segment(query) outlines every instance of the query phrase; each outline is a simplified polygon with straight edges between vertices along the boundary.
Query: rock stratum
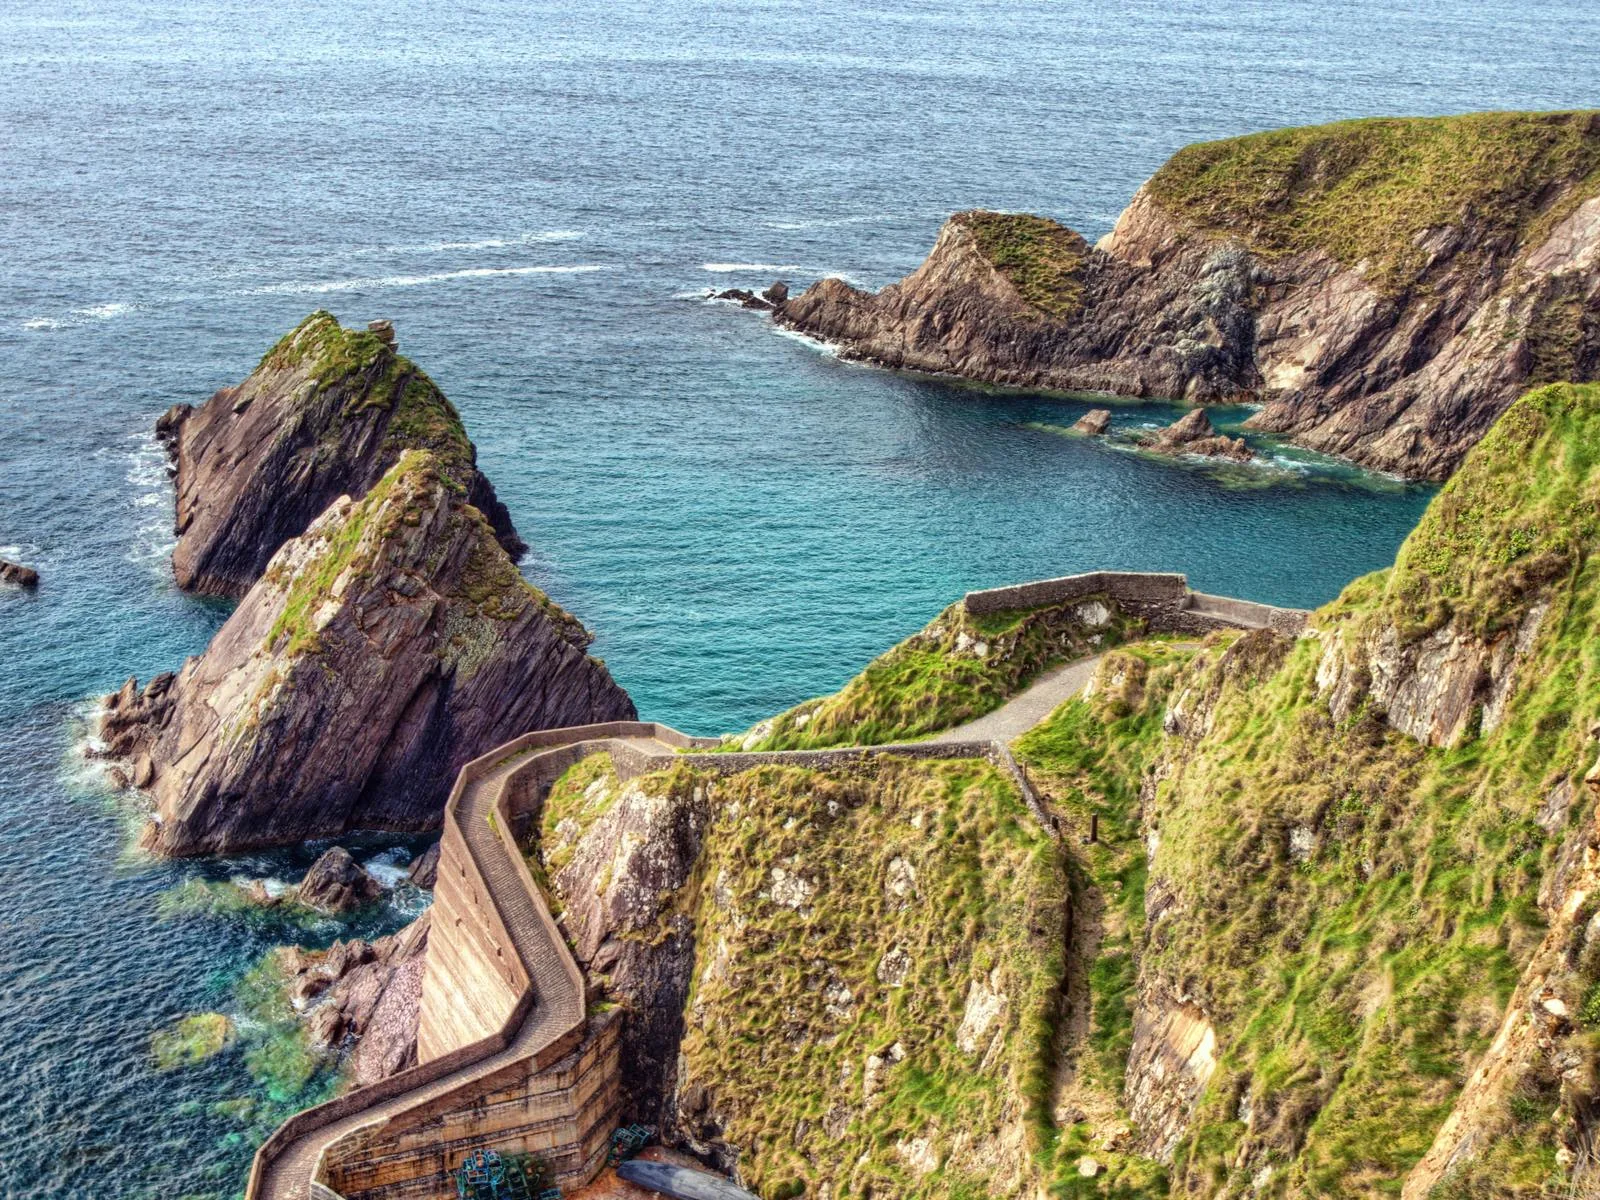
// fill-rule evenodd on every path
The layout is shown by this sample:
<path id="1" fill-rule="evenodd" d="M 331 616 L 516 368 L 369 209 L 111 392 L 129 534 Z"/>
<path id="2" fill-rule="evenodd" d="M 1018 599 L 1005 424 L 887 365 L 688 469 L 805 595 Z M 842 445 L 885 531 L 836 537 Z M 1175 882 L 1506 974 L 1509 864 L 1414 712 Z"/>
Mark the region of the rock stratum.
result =
<path id="1" fill-rule="evenodd" d="M 1501 412 L 1531 384 L 1594 379 L 1600 372 L 1600 112 L 1364 120 L 1259 134 L 1184 148 L 1146 183 L 1099 245 L 1046 217 L 973 211 L 947 221 L 928 259 L 907 278 L 873 295 L 831 278 L 772 305 L 778 323 L 837 345 L 844 355 L 893 367 L 952 374 L 1007 385 L 1262 406 L 1250 425 L 1376 469 L 1427 479 L 1444 479 Z"/>
<path id="2" fill-rule="evenodd" d="M 300 536 L 284 543 L 203 655 L 139 693 L 130 685 L 111 702 L 102 730 L 110 753 L 133 762 L 132 784 L 147 789 L 156 806 L 145 845 L 167 855 L 221 852 L 335 835 L 357 828 L 420 830 L 437 826 L 447 792 L 462 763 L 526 730 L 633 717 L 633 705 L 602 664 L 585 653 L 591 637 L 579 622 L 523 579 L 448 463 L 430 450 L 408 450 L 360 501 L 341 496 Z"/>
<path id="3" fill-rule="evenodd" d="M 476 453 L 453 406 L 424 371 L 394 349 L 392 326 L 382 321 L 366 332 L 343 328 L 331 314 L 319 310 L 279 341 L 244 382 L 221 390 L 198 408 L 177 404 L 158 421 L 157 433 L 169 450 L 175 471 L 177 544 L 171 559 L 179 587 L 204 594 L 240 597 L 255 583 L 281 545 L 302 533 L 338 496 L 364 496 L 408 449 L 426 449 L 492 525 L 499 541 L 515 561 L 526 549 L 490 482 L 476 468 Z"/>

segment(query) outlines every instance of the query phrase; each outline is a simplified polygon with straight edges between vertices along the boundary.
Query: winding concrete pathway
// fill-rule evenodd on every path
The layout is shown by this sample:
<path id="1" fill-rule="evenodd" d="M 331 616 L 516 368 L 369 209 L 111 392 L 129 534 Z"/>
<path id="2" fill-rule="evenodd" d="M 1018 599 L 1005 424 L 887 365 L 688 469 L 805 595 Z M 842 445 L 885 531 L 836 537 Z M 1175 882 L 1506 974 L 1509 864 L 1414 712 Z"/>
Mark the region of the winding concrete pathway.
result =
<path id="1" fill-rule="evenodd" d="M 972 721 L 935 735 L 929 740 L 938 743 L 993 741 L 1010 742 L 1040 723 L 1061 704 L 1077 695 L 1089 681 L 1103 655 L 1094 656 L 1059 665 L 1046 671 L 1027 688 L 997 709 Z"/>

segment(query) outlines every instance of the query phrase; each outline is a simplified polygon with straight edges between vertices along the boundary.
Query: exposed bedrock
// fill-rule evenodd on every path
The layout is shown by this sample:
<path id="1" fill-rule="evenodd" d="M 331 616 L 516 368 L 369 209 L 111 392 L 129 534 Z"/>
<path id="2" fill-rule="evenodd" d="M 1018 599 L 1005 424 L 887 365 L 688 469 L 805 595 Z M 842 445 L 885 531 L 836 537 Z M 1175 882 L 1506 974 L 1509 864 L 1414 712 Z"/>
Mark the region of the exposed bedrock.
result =
<path id="1" fill-rule="evenodd" d="M 390 323 L 376 321 L 368 332 L 342 328 L 333 316 L 319 310 L 279 341 L 244 382 L 221 390 L 198 408 L 177 404 L 159 419 L 156 432 L 171 453 L 175 471 L 177 544 L 172 557 L 178 586 L 200 593 L 238 597 L 250 589 L 284 541 L 300 535 L 339 495 L 364 496 L 408 449 L 427 449 L 487 519 L 513 560 L 526 550 L 488 480 L 476 468 L 476 453 L 453 406 L 421 368 L 395 351 Z"/>
<path id="2" fill-rule="evenodd" d="M 1499 414 L 1531 383 L 1597 378 L 1600 366 L 1600 114 L 1585 112 L 1356 121 L 1196 145 L 1179 152 L 1139 192 L 1098 247 L 1046 217 L 960 212 L 947 221 L 924 264 L 875 295 L 830 278 L 775 306 L 779 323 L 836 344 L 844 355 L 885 365 L 1020 386 L 1263 405 L 1251 424 L 1375 468 L 1423 478 L 1444 479 Z"/>
<path id="3" fill-rule="evenodd" d="M 463 763 L 526 731 L 634 717 L 634 705 L 602 665 L 584 652 L 592 638 L 582 625 L 522 578 L 447 463 L 429 450 L 409 450 L 360 501 L 341 496 L 300 536 L 285 543 L 201 657 L 190 659 L 176 679 L 160 678 L 141 694 L 131 683 L 109 703 L 101 732 L 111 753 L 133 764 L 129 781 L 150 791 L 156 814 L 143 839 L 150 848 L 169 855 L 223 852 L 341 834 L 352 829 L 422 830 L 438 825 L 450 786 Z"/>

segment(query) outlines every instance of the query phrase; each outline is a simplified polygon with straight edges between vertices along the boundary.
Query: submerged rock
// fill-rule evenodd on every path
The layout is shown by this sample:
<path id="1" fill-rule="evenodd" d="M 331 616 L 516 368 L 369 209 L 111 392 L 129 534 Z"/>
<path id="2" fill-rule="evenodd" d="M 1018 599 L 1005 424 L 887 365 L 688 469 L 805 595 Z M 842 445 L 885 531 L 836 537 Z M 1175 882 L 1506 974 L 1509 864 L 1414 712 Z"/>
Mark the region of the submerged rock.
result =
<path id="1" fill-rule="evenodd" d="M 230 1046 L 235 1038 L 234 1024 L 227 1015 L 219 1013 L 203 1013 L 185 1016 L 152 1036 L 150 1050 L 152 1060 L 157 1070 L 168 1071 L 203 1062 Z"/>
<path id="2" fill-rule="evenodd" d="M 382 886 L 342 847 L 334 846 L 321 855 L 307 872 L 298 888 L 298 899 L 302 904 L 335 914 L 349 912 L 371 902 L 382 895 Z"/>
<path id="3" fill-rule="evenodd" d="M 1267 133 L 1184 148 L 1138 191 L 1110 234 L 1095 246 L 1048 217 L 966 211 L 949 218 L 924 264 L 898 283 L 871 294 L 835 278 L 822 280 L 778 308 L 778 322 L 835 345 L 846 357 L 1004 384 L 1211 403 L 1248 401 L 1264 405 L 1250 424 L 1377 469 L 1442 480 L 1517 395 L 1534 383 L 1600 377 L 1600 113 L 1485 113 L 1437 119 L 1381 119 Z"/>
<path id="4" fill-rule="evenodd" d="M 40 578 L 37 570 L 5 560 L 0 559 L 0 582 L 31 590 L 37 588 Z"/>
<path id="5" fill-rule="evenodd" d="M 318 311 L 280 341 L 242 384 L 220 390 L 199 408 L 177 404 L 157 421 L 157 434 L 170 452 L 175 467 L 177 544 L 171 560 L 179 587 L 204 594 L 242 597 L 285 541 L 301 535 L 338 496 L 363 497 L 408 450 L 426 449 L 436 456 L 440 469 L 487 518 L 502 546 L 516 559 L 526 550 L 488 480 L 475 468 L 476 453 L 453 406 L 421 368 L 394 351 L 392 323 L 378 320 L 366 331 L 344 329 L 330 313 Z"/>
<path id="6" fill-rule="evenodd" d="M 101 735 L 117 757 L 150 756 L 156 820 L 146 829 L 145 845 L 167 855 L 224 852 L 338 835 L 355 828 L 422 830 L 437 826 L 452 781 L 463 763 L 528 730 L 633 718 L 635 708 L 601 663 L 584 653 L 591 637 L 581 624 L 522 578 L 446 463 L 430 451 L 407 451 L 362 501 L 340 498 L 300 537 L 285 544 L 201 657 L 138 695 L 132 681 L 108 704 Z"/>

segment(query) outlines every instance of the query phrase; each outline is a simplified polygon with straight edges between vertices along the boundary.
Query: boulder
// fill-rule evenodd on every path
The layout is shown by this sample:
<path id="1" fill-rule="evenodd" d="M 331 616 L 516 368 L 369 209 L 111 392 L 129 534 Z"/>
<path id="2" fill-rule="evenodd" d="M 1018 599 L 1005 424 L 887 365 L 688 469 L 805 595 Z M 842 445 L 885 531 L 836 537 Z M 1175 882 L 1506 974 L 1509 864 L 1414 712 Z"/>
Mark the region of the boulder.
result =
<path id="1" fill-rule="evenodd" d="M 735 288 L 716 293 L 711 298 L 715 300 L 736 303 L 746 308 L 761 311 L 767 311 L 773 308 L 773 304 L 763 296 L 757 294 L 747 289 Z"/>
<path id="2" fill-rule="evenodd" d="M 39 583 L 39 575 L 36 569 L 0 559 L 0 582 L 29 590 L 36 589 Z"/>
<path id="3" fill-rule="evenodd" d="M 1242 438 L 1230 438 L 1217 434 L 1203 408 L 1195 408 L 1172 425 L 1140 440 L 1141 447 L 1157 453 L 1172 455 L 1194 455 L 1223 458 L 1239 462 L 1251 461 L 1255 457 Z"/>
<path id="4" fill-rule="evenodd" d="M 1100 408 L 1091 410 L 1080 418 L 1071 428 L 1075 432 L 1090 436 L 1099 436 L 1106 433 L 1111 421 L 1111 412 L 1107 409 Z"/>
<path id="5" fill-rule="evenodd" d="M 319 857 L 303 878 L 298 891 L 298 899 L 304 905 L 334 914 L 347 913 L 372 902 L 382 895 L 383 887 L 342 847 L 335 846 Z"/>
<path id="6" fill-rule="evenodd" d="M 786 282 L 780 280 L 775 282 L 762 293 L 762 299 L 775 308 L 780 306 L 787 301 L 789 294 L 789 288 Z"/>

